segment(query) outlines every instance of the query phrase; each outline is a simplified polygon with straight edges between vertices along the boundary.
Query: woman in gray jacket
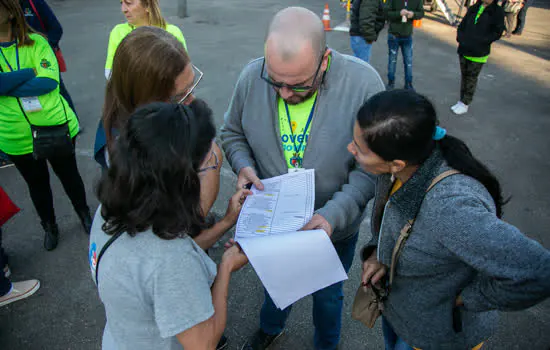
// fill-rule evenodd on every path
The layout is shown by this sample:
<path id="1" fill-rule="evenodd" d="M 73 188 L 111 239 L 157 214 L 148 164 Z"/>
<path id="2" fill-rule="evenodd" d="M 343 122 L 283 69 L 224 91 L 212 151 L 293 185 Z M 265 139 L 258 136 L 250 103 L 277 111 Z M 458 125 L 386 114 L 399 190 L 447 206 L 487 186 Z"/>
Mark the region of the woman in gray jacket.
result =
<path id="1" fill-rule="evenodd" d="M 515 227 L 501 220 L 503 201 L 500 184 L 493 174 L 473 156 L 465 144 L 438 126 L 435 108 L 426 98 L 410 91 L 397 91 L 381 92 L 371 98 L 358 112 L 353 142 L 347 147 L 364 170 L 378 175 L 372 221 L 373 240 L 363 250 L 363 283 L 366 288 L 382 288 L 387 292 L 382 313 L 383 330 L 387 349 L 478 349 L 494 332 L 497 325 L 498 311 L 510 311 L 528 308 L 550 296 L 550 252 L 533 240 L 529 239 Z M 390 290 L 387 282 L 394 247 L 402 229 L 410 220 L 414 220 L 411 231 L 396 262 L 395 276 Z M 459 172 L 445 178 L 428 190 L 433 180 L 441 174 L 452 169 Z"/>

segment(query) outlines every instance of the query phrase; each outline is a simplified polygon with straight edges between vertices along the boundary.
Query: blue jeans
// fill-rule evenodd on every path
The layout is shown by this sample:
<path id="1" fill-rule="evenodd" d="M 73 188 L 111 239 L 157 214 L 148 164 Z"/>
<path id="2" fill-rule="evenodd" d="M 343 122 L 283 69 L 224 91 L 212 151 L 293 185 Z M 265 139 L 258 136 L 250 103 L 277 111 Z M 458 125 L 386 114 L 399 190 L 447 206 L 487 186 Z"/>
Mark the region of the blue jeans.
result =
<path id="1" fill-rule="evenodd" d="M 350 44 L 353 52 L 356 57 L 368 63 L 370 62 L 372 44 L 367 43 L 365 39 L 360 36 L 350 36 Z"/>
<path id="2" fill-rule="evenodd" d="M 340 340 L 341 323 L 344 296 L 343 293 L 343 282 L 339 282 L 313 293 L 313 319 L 315 328 L 314 341 L 315 349 L 320 350 L 335 350 Z M 264 289 L 265 295 L 265 299 L 260 316 L 260 326 L 263 332 L 273 335 L 277 334 L 283 331 L 287 319 L 291 311 L 292 305 L 283 310 L 277 308 L 268 293 Z M 358 237 L 358 233 L 343 241 L 334 242 L 334 246 L 346 272 L 348 272 L 352 264 Z"/>
<path id="3" fill-rule="evenodd" d="M 397 60 L 399 48 L 401 48 L 402 53 L 403 57 L 405 76 L 405 84 L 412 84 L 413 77 L 412 72 L 413 48 L 413 41 L 412 36 L 404 37 L 397 37 L 393 35 L 388 33 L 388 47 L 389 51 L 388 68 L 388 79 L 391 83 L 395 81 L 395 76 Z"/>
<path id="4" fill-rule="evenodd" d="M 3 270 L 6 265 L 7 265 L 8 261 L 7 262 L 7 257 L 2 247 L 2 230 L 0 227 L 0 296 L 4 296 L 5 295 L 10 291 L 12 286 L 10 280 L 4 276 L 4 272 Z"/>
<path id="5" fill-rule="evenodd" d="M 403 341 L 395 332 L 392 327 L 386 319 L 382 316 L 382 327 L 385 345 L 385 350 L 415 350 Z"/>

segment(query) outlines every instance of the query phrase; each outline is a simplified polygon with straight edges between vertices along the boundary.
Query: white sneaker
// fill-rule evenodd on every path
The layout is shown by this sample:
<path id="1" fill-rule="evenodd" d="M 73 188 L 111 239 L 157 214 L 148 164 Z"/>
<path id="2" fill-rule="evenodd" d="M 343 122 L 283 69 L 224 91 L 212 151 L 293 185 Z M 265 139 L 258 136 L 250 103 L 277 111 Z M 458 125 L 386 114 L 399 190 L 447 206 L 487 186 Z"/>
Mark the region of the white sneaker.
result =
<path id="1" fill-rule="evenodd" d="M 452 105 L 451 109 L 455 114 L 460 115 L 464 114 L 468 112 L 469 106 L 465 104 L 461 101 L 457 102 L 453 107 Z"/>
<path id="2" fill-rule="evenodd" d="M 24 299 L 30 296 L 36 292 L 40 287 L 40 282 L 34 279 L 30 280 L 12 283 L 12 288 L 10 292 L 0 298 L 0 307 L 11 303 L 20 300 Z"/>

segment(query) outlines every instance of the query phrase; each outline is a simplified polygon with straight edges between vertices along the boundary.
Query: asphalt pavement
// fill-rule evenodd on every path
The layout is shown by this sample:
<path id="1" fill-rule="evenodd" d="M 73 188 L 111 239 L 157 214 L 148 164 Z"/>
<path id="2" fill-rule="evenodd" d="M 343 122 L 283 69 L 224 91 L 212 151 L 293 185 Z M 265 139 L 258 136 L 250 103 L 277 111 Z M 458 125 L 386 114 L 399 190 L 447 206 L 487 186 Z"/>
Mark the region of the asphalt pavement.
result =
<path id="1" fill-rule="evenodd" d="M 550 163 L 547 153 L 550 149 L 550 29 L 547 24 L 550 17 L 549 1 L 539 1 L 530 8 L 523 36 L 504 39 L 495 44 L 488 64 L 483 69 L 475 99 L 468 115 L 457 117 L 448 108 L 458 100 L 460 76 L 454 28 L 444 23 L 439 13 L 429 14 L 414 34 L 414 82 L 416 90 L 434 100 L 443 126 L 452 134 L 463 138 L 473 150 L 501 179 L 505 193 L 512 199 L 505 209 L 504 218 L 550 249 L 550 182 L 547 177 Z M 61 234 L 58 249 L 47 253 L 42 246 L 43 234 L 24 182 L 14 167 L 0 170 L 0 183 L 22 209 L 21 213 L 4 227 L 4 246 L 8 253 L 14 281 L 36 277 L 42 281 L 42 288 L 31 298 L 0 308 L 0 349 L 99 349 L 105 320 L 104 311 L 91 278 L 87 261 L 88 237 L 84 233 L 57 178 L 51 174 L 55 203 Z M 293 5 L 303 6 L 321 14 L 325 3 L 317 0 L 279 1 L 232 0 L 188 1 L 189 18 L 177 18 L 177 0 L 162 0 L 163 13 L 169 22 L 182 28 L 193 62 L 206 74 L 196 93 L 214 109 L 216 125 L 221 126 L 238 74 L 248 61 L 262 55 L 264 35 L 270 18 L 280 9 Z M 109 33 L 113 26 L 123 21 L 118 0 L 50 0 L 51 5 L 62 24 L 65 32 L 61 44 L 69 68 L 63 79 L 73 98 L 85 130 L 77 144 L 78 164 L 86 186 L 89 202 L 94 210 L 98 205 L 93 192 L 100 170 L 91 157 L 96 126 L 100 117 L 105 85 L 104 66 Z M 504 314 L 497 334 L 487 342 L 486 349 L 548 350 L 550 346 L 550 301 L 527 310 Z M 235 274 L 231 284 L 227 333 L 231 350 L 238 349 L 245 338 L 256 330 L 263 296 L 261 285 L 252 268 L 248 267 Z M 341 350 L 384 349 L 380 324 L 370 330 L 350 318 L 354 292 L 359 283 L 360 265 L 356 258 L 345 287 L 345 305 Z M 312 349 L 313 328 L 311 314 L 311 298 L 305 298 L 296 304 L 289 320 L 287 332 L 272 349 Z M 213 209 L 222 214 L 235 185 L 235 178 L 228 164 L 224 163 L 220 195 Z M 385 80 L 387 60 L 386 30 L 373 47 L 372 63 Z M 329 32 L 328 46 L 341 52 L 350 53 L 348 33 Z M 336 0 L 329 2 L 334 26 L 344 20 L 345 13 Z M 358 247 L 369 239 L 368 221 L 364 223 Z M 403 67 L 399 57 L 396 86 L 402 85 Z M 213 254 L 218 260 L 223 249 L 216 248 Z"/>

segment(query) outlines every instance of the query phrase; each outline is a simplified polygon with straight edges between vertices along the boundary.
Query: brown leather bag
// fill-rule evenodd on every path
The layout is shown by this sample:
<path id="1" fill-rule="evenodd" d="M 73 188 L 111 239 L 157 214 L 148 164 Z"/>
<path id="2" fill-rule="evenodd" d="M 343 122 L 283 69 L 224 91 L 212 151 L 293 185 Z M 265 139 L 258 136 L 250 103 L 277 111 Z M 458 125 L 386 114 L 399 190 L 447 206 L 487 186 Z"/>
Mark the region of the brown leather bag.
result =
<path id="1" fill-rule="evenodd" d="M 384 303 L 388 296 L 395 276 L 396 264 L 406 241 L 410 234 L 416 217 L 407 222 L 401 230 L 400 235 L 393 249 L 391 263 L 388 289 L 381 288 L 371 284 L 366 289 L 364 285 L 360 285 L 356 293 L 352 309 L 352 318 L 361 322 L 370 328 L 373 328 L 377 320 L 383 311 Z M 456 170 L 449 170 L 442 173 L 435 178 L 426 191 L 427 193 L 439 182 L 445 178 L 452 175 L 461 173 Z"/>

